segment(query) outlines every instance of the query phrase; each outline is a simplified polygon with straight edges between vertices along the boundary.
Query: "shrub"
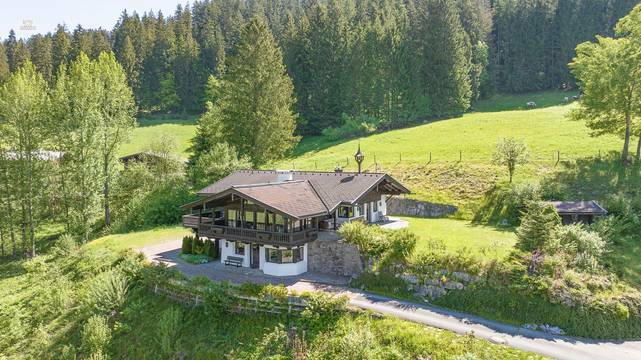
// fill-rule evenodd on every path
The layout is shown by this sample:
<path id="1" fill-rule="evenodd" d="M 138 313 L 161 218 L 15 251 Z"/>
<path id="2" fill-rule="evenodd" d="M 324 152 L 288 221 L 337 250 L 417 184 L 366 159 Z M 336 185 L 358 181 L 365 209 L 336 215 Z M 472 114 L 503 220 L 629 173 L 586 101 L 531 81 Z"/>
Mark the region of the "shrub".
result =
<path id="1" fill-rule="evenodd" d="M 126 275 L 119 271 L 111 270 L 101 274 L 92 280 L 86 294 L 85 303 L 90 307 L 102 313 L 107 314 L 116 311 L 121 307 L 125 300 L 129 289 L 129 282 Z"/>
<path id="2" fill-rule="evenodd" d="M 199 238 L 193 237 L 192 242 L 192 253 L 195 255 L 200 255 L 204 254 L 204 244 L 203 240 Z"/>
<path id="3" fill-rule="evenodd" d="M 557 229 L 561 223 L 558 215 L 552 205 L 535 201 L 528 204 L 520 225 L 516 232 L 518 240 L 517 245 L 518 248 L 525 251 L 532 251 L 536 249 L 542 249 L 547 245 L 552 243 L 555 239 Z"/>
<path id="4" fill-rule="evenodd" d="M 183 237 L 182 242 L 181 253 L 184 254 L 191 254 L 193 253 L 193 249 L 192 245 L 194 240 L 194 237 L 190 235 Z"/>
<path id="5" fill-rule="evenodd" d="M 286 300 L 289 292 L 287 288 L 282 284 L 276 285 L 268 284 L 263 286 L 260 292 L 260 296 L 271 298 L 277 300 L 282 301 Z"/>
<path id="6" fill-rule="evenodd" d="M 347 296 L 336 296 L 323 292 L 309 292 L 302 294 L 307 304 L 306 309 L 301 312 L 302 320 L 306 325 L 313 329 L 320 329 L 333 326 L 337 320 L 341 317 L 346 308 L 348 300 Z"/>
<path id="7" fill-rule="evenodd" d="M 83 327 L 81 337 L 81 349 L 85 354 L 94 358 L 104 358 L 106 354 L 106 349 L 111 337 L 111 331 L 108 326 L 106 317 L 95 315 L 88 319 Z"/>
<path id="8" fill-rule="evenodd" d="M 380 123 L 380 122 L 377 118 L 366 115 L 361 115 L 353 117 L 343 114 L 341 118 L 342 125 L 335 128 L 330 127 L 326 128 L 322 131 L 323 136 L 332 141 L 349 138 L 363 136 L 375 132 Z"/>
<path id="9" fill-rule="evenodd" d="M 172 358 L 176 351 L 175 349 L 176 341 L 180 332 L 183 316 L 182 310 L 177 307 L 173 306 L 161 312 L 156 327 L 156 334 L 155 339 L 158 344 L 160 352 L 163 358 Z"/>
<path id="10" fill-rule="evenodd" d="M 216 246 L 215 242 L 209 239 L 206 239 L 204 243 L 205 247 L 205 254 L 212 258 L 212 259 L 216 259 L 219 257 L 218 254 L 218 250 Z"/>
<path id="11" fill-rule="evenodd" d="M 560 245 L 570 254 L 570 264 L 581 270 L 594 273 L 600 270 L 599 262 L 605 254 L 606 250 L 606 243 L 597 233 L 588 231 L 581 225 L 562 226 L 558 233 Z"/>
<path id="12" fill-rule="evenodd" d="M 63 234 L 55 241 L 53 249 L 55 255 L 65 256 L 76 251 L 78 248 L 78 243 L 72 235 L 68 234 Z"/>
<path id="13" fill-rule="evenodd" d="M 230 290 L 230 286 L 224 282 L 220 284 L 212 284 L 205 289 L 204 290 L 204 306 L 206 315 L 217 319 L 221 317 L 226 312 L 227 312 L 233 303 L 233 298 L 229 294 Z"/>

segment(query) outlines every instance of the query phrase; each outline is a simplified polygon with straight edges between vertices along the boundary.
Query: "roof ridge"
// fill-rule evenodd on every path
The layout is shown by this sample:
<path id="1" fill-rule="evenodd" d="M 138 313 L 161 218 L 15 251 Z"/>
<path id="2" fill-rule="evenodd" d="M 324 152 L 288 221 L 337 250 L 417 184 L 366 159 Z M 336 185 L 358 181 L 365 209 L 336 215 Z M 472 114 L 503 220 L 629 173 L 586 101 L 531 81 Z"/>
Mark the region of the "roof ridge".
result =
<path id="1" fill-rule="evenodd" d="M 258 187 L 263 186 L 282 185 L 294 183 L 299 183 L 307 181 L 305 180 L 287 180 L 285 181 L 281 181 L 262 183 L 249 184 L 233 185 L 229 187 L 232 188 L 241 188 Z"/>

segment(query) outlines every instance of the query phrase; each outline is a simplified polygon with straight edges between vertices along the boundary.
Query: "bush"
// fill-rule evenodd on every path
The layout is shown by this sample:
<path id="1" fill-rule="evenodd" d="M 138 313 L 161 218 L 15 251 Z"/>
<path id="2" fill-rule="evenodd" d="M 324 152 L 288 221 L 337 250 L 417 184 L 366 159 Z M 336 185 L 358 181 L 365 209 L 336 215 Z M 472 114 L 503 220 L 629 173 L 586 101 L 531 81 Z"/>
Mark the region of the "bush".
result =
<path id="1" fill-rule="evenodd" d="M 216 259 L 219 257 L 217 248 L 215 242 L 209 239 L 206 239 L 204 243 L 205 247 L 205 254 L 212 258 L 212 259 Z"/>
<path id="2" fill-rule="evenodd" d="M 199 238 L 193 237 L 192 240 L 192 254 L 196 255 L 200 255 L 204 254 L 205 249 L 203 240 Z"/>
<path id="3" fill-rule="evenodd" d="M 182 242 L 181 253 L 184 254 L 191 254 L 193 253 L 193 249 L 192 245 L 194 240 L 194 237 L 190 235 L 183 237 Z"/>
<path id="4" fill-rule="evenodd" d="M 216 319 L 220 318 L 226 312 L 227 312 L 233 303 L 233 299 L 229 293 L 231 291 L 229 285 L 225 283 L 213 284 L 204 289 L 204 303 L 205 313 L 209 316 Z"/>
<path id="5" fill-rule="evenodd" d="M 606 243 L 597 233 L 588 231 L 581 225 L 562 226 L 558 233 L 560 246 L 570 255 L 570 259 L 569 263 L 573 266 L 581 270 L 593 273 L 599 271 L 601 267 L 599 263 L 605 254 L 606 250 Z"/>
<path id="6" fill-rule="evenodd" d="M 307 304 L 306 309 L 301 312 L 301 319 L 310 329 L 322 329 L 328 327 L 332 327 L 335 323 L 343 314 L 346 309 L 348 298 L 345 296 L 336 296 L 323 292 L 309 292 L 302 294 Z"/>
<path id="7" fill-rule="evenodd" d="M 176 351 L 175 347 L 176 345 L 176 340 L 179 336 L 183 317 L 183 313 L 180 308 L 173 306 L 161 312 L 156 327 L 156 334 L 155 339 L 158 344 L 160 352 L 163 358 L 173 358 Z"/>
<path id="8" fill-rule="evenodd" d="M 78 250 L 78 243 L 72 235 L 68 234 L 63 234 L 55 241 L 53 249 L 54 254 L 61 256 L 65 256 L 70 254 Z"/>
<path id="9" fill-rule="evenodd" d="M 85 354 L 94 358 L 104 358 L 106 354 L 106 349 L 111 337 L 111 331 L 108 326 L 106 317 L 95 315 L 88 319 L 83 327 L 81 337 L 81 349 Z"/>
<path id="10" fill-rule="evenodd" d="M 121 272 L 114 270 L 110 270 L 101 274 L 92 280 L 87 291 L 85 301 L 86 305 L 104 314 L 109 314 L 120 309 L 126 298 L 129 287 L 129 282 L 127 276 Z"/>
<path id="11" fill-rule="evenodd" d="M 366 115 L 361 115 L 353 117 L 343 114 L 341 118 L 342 125 L 335 128 L 330 127 L 323 129 L 322 133 L 324 137 L 332 141 L 336 141 L 337 140 L 363 136 L 370 134 L 376 131 L 380 123 L 379 119 Z"/>

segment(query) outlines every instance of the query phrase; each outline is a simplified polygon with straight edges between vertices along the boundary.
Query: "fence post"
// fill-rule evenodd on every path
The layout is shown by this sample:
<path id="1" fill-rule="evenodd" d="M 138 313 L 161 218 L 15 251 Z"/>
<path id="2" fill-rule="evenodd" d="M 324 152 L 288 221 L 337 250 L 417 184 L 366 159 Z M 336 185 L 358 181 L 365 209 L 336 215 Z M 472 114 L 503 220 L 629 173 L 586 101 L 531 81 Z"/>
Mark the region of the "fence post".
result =
<path id="1" fill-rule="evenodd" d="M 560 150 L 557 150 L 557 161 L 555 165 L 558 165 L 560 161 Z"/>
<path id="2" fill-rule="evenodd" d="M 432 163 L 432 154 L 433 153 L 429 152 L 429 159 L 428 164 Z"/>
<path id="3" fill-rule="evenodd" d="M 402 153 L 399 153 L 399 163 L 403 162 L 402 161 Z"/>
<path id="4" fill-rule="evenodd" d="M 462 150 L 460 150 L 459 153 L 459 162 L 462 162 Z"/>

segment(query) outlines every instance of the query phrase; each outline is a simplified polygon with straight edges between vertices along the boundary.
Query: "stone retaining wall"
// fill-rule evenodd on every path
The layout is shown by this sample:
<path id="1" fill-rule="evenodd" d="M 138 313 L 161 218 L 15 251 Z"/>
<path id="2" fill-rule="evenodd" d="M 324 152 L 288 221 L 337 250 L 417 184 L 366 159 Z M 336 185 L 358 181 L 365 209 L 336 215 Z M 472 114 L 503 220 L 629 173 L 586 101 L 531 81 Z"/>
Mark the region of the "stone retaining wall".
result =
<path id="1" fill-rule="evenodd" d="M 387 203 L 387 214 L 390 215 L 413 216 L 418 217 L 440 217 L 452 214 L 458 211 L 458 207 L 447 204 L 439 204 L 403 198 L 399 198 L 393 197 Z"/>
<path id="2" fill-rule="evenodd" d="M 359 253 L 356 247 L 339 240 L 317 240 L 308 244 L 308 271 L 313 272 L 349 277 L 358 276 L 363 270 L 363 264 Z"/>

